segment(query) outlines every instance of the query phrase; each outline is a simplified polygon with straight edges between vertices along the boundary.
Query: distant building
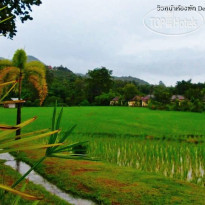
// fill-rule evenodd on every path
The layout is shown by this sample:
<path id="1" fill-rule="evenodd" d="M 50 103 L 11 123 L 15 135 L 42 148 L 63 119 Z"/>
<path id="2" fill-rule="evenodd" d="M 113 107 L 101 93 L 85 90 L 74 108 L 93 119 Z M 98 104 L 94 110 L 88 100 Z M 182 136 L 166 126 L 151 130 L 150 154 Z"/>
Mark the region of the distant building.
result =
<path id="1" fill-rule="evenodd" d="M 110 105 L 112 106 L 117 105 L 119 105 L 120 101 L 120 97 L 119 96 L 114 98 L 110 101 Z"/>
<path id="2" fill-rule="evenodd" d="M 131 107 L 141 107 L 142 105 L 142 97 L 140 96 L 136 96 L 129 101 L 128 102 L 128 106 Z"/>
<path id="3" fill-rule="evenodd" d="M 3 104 L 4 108 L 16 108 L 16 104 L 20 103 L 24 103 L 27 102 L 21 99 L 22 100 L 18 100 L 18 98 L 11 98 L 11 101 L 5 101 L 0 104 Z"/>
<path id="4" fill-rule="evenodd" d="M 181 95 L 173 95 L 171 98 L 172 101 L 179 100 L 180 101 L 184 101 L 185 99 L 185 97 Z"/>
<path id="5" fill-rule="evenodd" d="M 185 99 L 185 97 L 181 95 L 173 95 L 171 98 L 171 100 L 172 102 L 176 101 L 180 102 L 179 103 L 180 106 L 182 101 L 183 102 Z"/>
<path id="6" fill-rule="evenodd" d="M 141 101 L 142 99 L 142 107 L 147 107 L 149 103 L 151 100 L 152 99 L 154 98 L 154 95 L 148 95 L 144 97 L 142 97 Z"/>

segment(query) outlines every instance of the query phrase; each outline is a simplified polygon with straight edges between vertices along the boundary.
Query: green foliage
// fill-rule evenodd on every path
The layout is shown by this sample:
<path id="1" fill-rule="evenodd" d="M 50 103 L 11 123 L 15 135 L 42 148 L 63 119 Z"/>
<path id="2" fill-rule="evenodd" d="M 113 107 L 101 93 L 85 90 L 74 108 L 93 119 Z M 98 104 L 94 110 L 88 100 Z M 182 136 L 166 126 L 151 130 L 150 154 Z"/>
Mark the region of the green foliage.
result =
<path id="1" fill-rule="evenodd" d="M 89 100 L 84 100 L 78 105 L 83 106 L 89 106 L 91 104 L 87 101 Z"/>
<path id="2" fill-rule="evenodd" d="M 36 99 L 40 100 L 38 105 L 42 105 L 47 95 L 48 90 L 47 89 L 46 76 L 46 72 L 45 65 L 40 62 L 33 61 L 28 63 L 25 61 L 27 61 L 27 57 L 25 52 L 23 49 L 19 49 L 14 54 L 12 62 L 7 60 L 0 60 L 0 67 L 1 71 L 0 76 L 0 84 L 3 83 L 10 81 L 14 81 L 17 80 L 19 84 L 18 89 L 14 90 L 8 97 L 14 97 L 17 95 L 16 93 L 18 90 L 18 98 L 23 98 L 27 100 L 31 102 L 28 102 L 28 106 L 37 106 L 37 102 Z M 3 90 L 3 94 L 8 91 L 6 90 L 7 89 Z M 0 87 L 0 94 L 2 94 L 2 90 Z M 23 84 L 23 89 L 21 85 L 21 84 Z"/>
<path id="3" fill-rule="evenodd" d="M 156 86 L 154 90 L 154 93 L 155 99 L 157 102 L 162 104 L 163 105 L 169 104 L 170 102 L 171 97 L 171 93 L 169 92 L 168 88 L 164 87 L 166 86 L 158 85 L 160 86 Z"/>
<path id="4" fill-rule="evenodd" d="M 12 39 L 16 34 L 17 30 L 16 29 L 16 21 L 18 16 L 23 24 L 26 20 L 32 20 L 32 16 L 31 18 L 30 13 L 32 10 L 32 6 L 37 5 L 35 6 L 39 6 L 42 3 L 41 0 L 28 0 L 24 1 L 24 0 L 15 1 L 5 0 L 1 0 L 0 4 L 0 8 L 4 8 L 5 6 L 9 6 L 3 10 L 0 11 L 0 21 L 1 21 L 8 18 L 8 17 L 12 17 L 12 18 L 8 20 L 1 23 L 1 27 L 0 34 L 4 35 L 2 36 L 7 36 Z"/>
<path id="5" fill-rule="evenodd" d="M 16 51 L 13 57 L 13 65 L 19 68 L 21 69 L 19 70 L 23 70 L 24 69 L 26 64 L 27 58 L 26 52 L 22 49 L 20 49 Z"/>
<path id="6" fill-rule="evenodd" d="M 7 67 L 11 67 L 12 66 L 12 62 L 11 61 L 6 59 L 2 59 L 1 61 L 0 59 L 0 70 L 3 68 Z"/>
<path id="7" fill-rule="evenodd" d="M 48 133 L 42 134 L 35 137 L 32 137 L 19 140 L 20 141 L 24 143 L 32 140 L 33 139 L 38 139 L 46 136 L 51 135 L 48 141 L 48 147 L 46 150 L 45 156 L 44 156 L 39 160 L 21 177 L 12 185 L 12 188 L 14 188 L 23 180 L 28 176 L 30 172 L 40 165 L 46 158 L 50 157 L 54 157 L 68 159 L 73 159 L 84 160 L 82 159 L 89 160 L 94 160 L 91 158 L 87 157 L 84 152 L 84 144 L 88 142 L 79 142 L 67 145 L 66 141 L 67 139 L 75 127 L 74 125 L 70 130 L 69 130 L 64 133 L 64 134 L 60 139 L 58 133 L 60 130 L 60 128 L 63 111 L 62 107 L 58 116 L 57 115 L 57 101 L 53 111 L 52 124 L 52 131 Z M 83 154 L 76 154 L 76 148 L 79 151 L 83 152 Z M 17 144 L 20 142 L 16 141 L 15 142 L 11 142 L 6 144 Z M 62 143 L 65 143 L 65 145 L 62 145 Z M 0 148 L 2 148 L 1 144 Z M 3 149 L 5 146 L 4 144 Z"/>
<path id="8" fill-rule="evenodd" d="M 117 95 L 111 91 L 108 93 L 103 93 L 99 96 L 96 96 L 95 99 L 96 105 L 107 106 L 109 105 L 111 100 Z"/>
<path id="9" fill-rule="evenodd" d="M 91 103 L 95 98 L 95 97 L 100 95 L 104 92 L 105 93 L 109 92 L 113 83 L 111 75 L 112 75 L 112 71 L 107 69 L 104 67 L 100 68 L 97 68 L 91 71 L 90 69 L 87 74 L 88 78 L 87 77 L 88 89 L 88 99 Z"/>
<path id="10" fill-rule="evenodd" d="M 139 94 L 139 92 L 137 88 L 134 84 L 130 83 L 128 84 L 126 84 L 123 90 L 124 92 L 124 100 L 127 101 L 131 100 L 133 97 Z"/>

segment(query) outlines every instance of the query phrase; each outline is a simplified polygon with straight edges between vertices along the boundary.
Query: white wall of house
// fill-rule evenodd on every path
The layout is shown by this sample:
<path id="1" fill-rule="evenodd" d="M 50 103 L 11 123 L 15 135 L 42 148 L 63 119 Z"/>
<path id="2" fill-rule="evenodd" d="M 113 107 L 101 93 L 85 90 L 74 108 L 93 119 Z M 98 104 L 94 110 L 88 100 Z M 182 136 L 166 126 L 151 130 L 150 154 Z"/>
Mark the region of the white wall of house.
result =
<path id="1" fill-rule="evenodd" d="M 8 108 L 16 108 L 15 104 L 8 104 Z"/>

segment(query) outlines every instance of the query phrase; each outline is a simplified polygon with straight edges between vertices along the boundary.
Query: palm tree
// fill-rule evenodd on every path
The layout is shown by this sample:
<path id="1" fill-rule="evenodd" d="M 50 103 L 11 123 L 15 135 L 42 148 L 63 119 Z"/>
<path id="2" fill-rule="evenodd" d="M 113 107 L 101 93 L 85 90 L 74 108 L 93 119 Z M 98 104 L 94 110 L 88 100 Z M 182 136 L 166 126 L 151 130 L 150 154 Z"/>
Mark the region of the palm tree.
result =
<path id="1" fill-rule="evenodd" d="M 12 61 L 6 60 L 0 60 L 0 83 L 2 83 L 15 80 L 18 81 L 18 100 L 21 100 L 22 82 L 23 78 L 27 80 L 25 81 L 33 85 L 34 87 L 38 92 L 40 103 L 41 106 L 46 97 L 48 90 L 47 91 L 46 75 L 46 71 L 45 66 L 41 62 L 35 61 L 34 61 L 27 63 L 27 57 L 26 52 L 22 49 L 20 49 L 15 52 Z M 21 108 L 22 104 L 18 102 L 17 107 L 17 124 L 21 124 Z M 20 135 L 21 130 L 17 130 L 16 135 Z M 0 87 L 0 95 L 3 91 Z"/>

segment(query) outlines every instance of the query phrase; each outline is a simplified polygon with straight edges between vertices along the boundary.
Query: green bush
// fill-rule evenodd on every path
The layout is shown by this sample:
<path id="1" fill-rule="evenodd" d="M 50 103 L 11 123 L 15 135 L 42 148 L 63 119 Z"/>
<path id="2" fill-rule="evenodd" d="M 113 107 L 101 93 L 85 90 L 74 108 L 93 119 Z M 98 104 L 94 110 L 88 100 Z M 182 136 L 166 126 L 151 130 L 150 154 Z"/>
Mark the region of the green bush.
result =
<path id="1" fill-rule="evenodd" d="M 89 100 L 84 100 L 78 105 L 83 106 L 89 106 L 91 104 L 87 101 Z"/>

